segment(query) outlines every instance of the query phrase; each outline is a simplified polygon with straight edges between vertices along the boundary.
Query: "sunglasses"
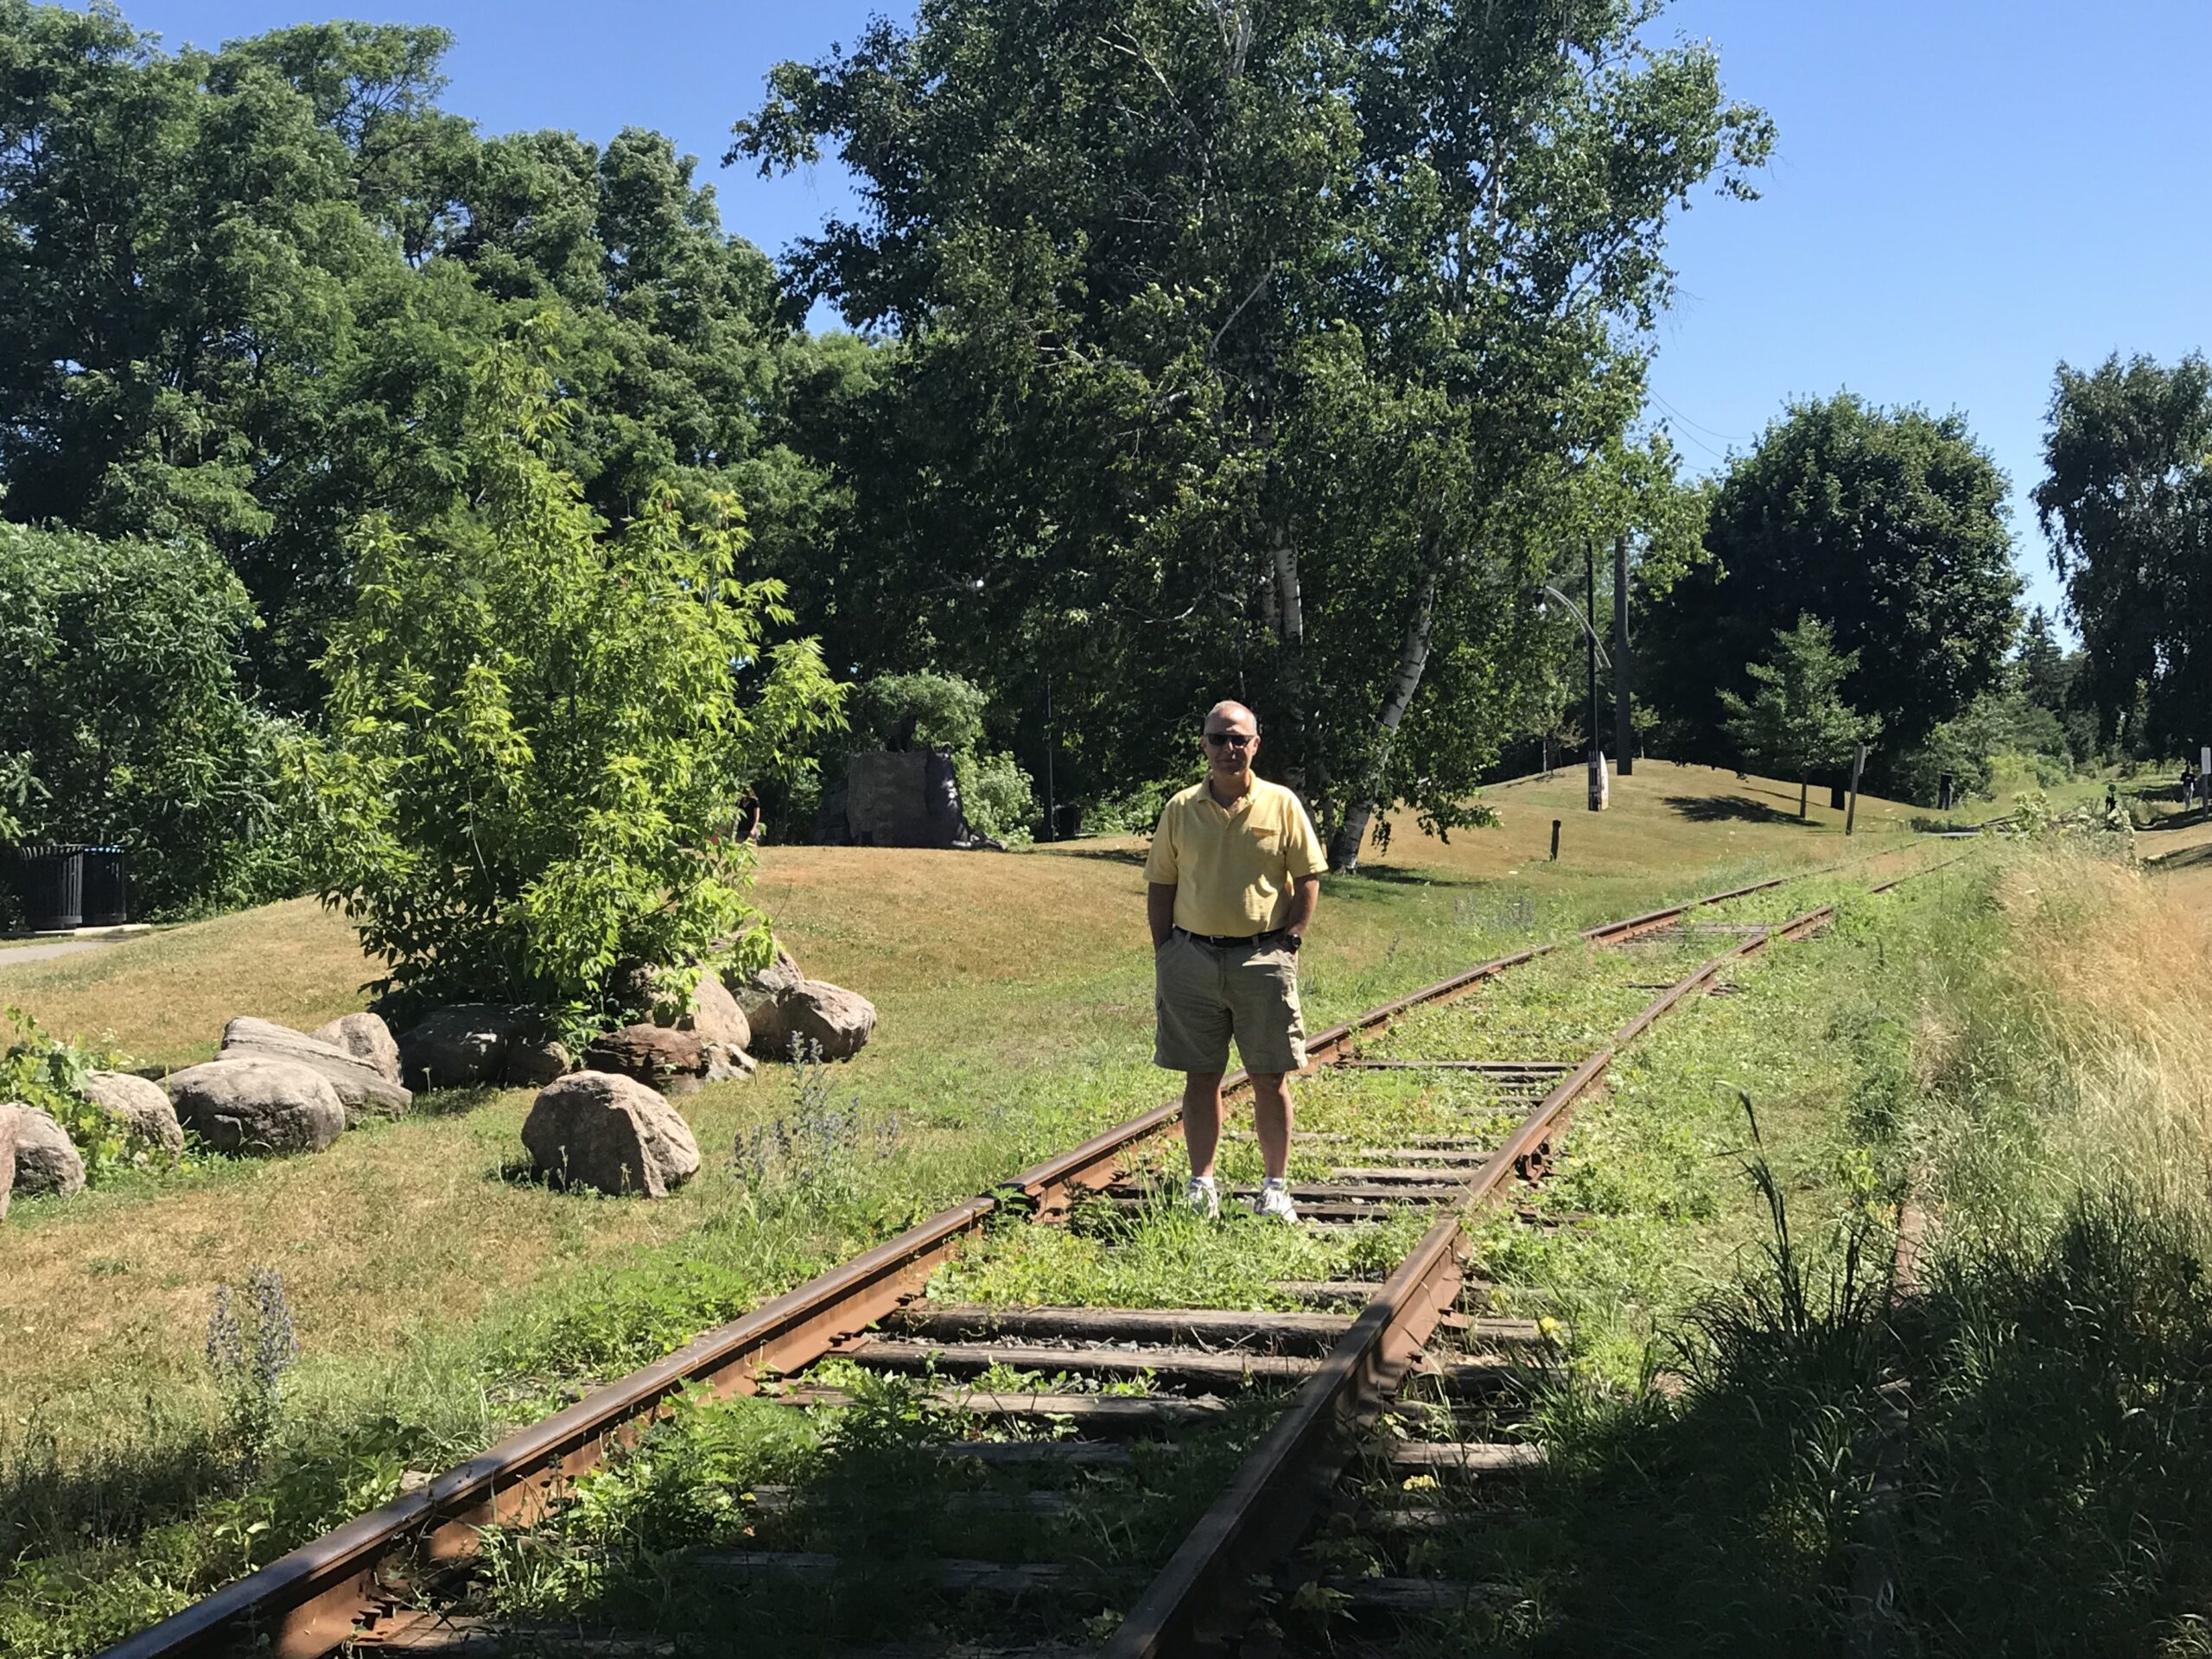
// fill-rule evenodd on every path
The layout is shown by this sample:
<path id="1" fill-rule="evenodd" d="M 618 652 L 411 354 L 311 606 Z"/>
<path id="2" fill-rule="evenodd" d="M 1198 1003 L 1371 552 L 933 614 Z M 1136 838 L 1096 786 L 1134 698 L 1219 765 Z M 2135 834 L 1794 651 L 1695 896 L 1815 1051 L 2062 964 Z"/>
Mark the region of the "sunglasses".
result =
<path id="1" fill-rule="evenodd" d="M 1203 734 L 1204 740 L 1209 746 L 1245 747 L 1256 741 L 1256 734 L 1249 734 L 1229 733 L 1207 732 Z"/>

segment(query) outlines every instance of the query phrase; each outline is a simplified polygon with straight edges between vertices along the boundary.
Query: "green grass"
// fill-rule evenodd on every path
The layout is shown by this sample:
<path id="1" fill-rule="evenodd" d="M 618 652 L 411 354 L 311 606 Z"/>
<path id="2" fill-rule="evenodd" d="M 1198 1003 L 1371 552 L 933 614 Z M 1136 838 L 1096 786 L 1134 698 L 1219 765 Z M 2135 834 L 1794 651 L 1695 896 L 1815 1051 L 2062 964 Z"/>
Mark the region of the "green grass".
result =
<path id="1" fill-rule="evenodd" d="M 510 1174 L 527 1095 L 512 1091 L 443 1098 L 410 1121 L 353 1132 L 327 1154 L 274 1165 L 214 1164 L 119 1180 L 69 1205 L 20 1205 L 8 1222 L 0 1330 L 22 1335 L 0 1352 L 0 1649 L 34 1655 L 86 1653 L 396 1491 L 409 1471 L 431 1471 L 940 1207 L 1162 1097 L 1168 1081 L 1147 1065 L 1149 1008 L 1141 933 L 1141 874 L 1122 850 L 1088 846 L 1012 859 L 788 852 L 763 877 L 786 932 L 811 970 L 868 989 L 884 1013 L 877 1042 L 836 1079 L 870 1127 L 898 1121 L 895 1158 L 861 1148 L 834 1178 L 785 1196 L 746 1190 L 734 1172 L 733 1142 L 798 1108 L 781 1070 L 684 1101 L 706 1156 L 701 1177 L 664 1205 L 623 1204 L 518 1184 Z M 1748 822 L 1741 833 L 1677 817 L 1656 791 L 1693 785 L 1659 775 L 1649 799 L 1584 828 L 1585 851 L 1605 836 L 1609 862 L 1491 874 L 1477 866 L 1513 855 L 1506 842 L 1465 836 L 1420 867 L 1403 861 L 1329 884 L 1305 983 L 1313 1027 L 1538 938 L 1833 855 L 1845 845 L 1820 829 Z M 261 1011 L 306 1025 L 340 1008 L 360 967 L 326 916 L 296 905 L 24 970 L 22 999 L 61 1029 L 112 1027 L 141 1053 L 188 1058 L 231 1012 Z M 1104 1269 L 1103 1233 L 1084 1225 L 1047 1235 L 1033 1259 L 977 1264 L 973 1294 L 1021 1279 L 1096 1299 L 1264 1306 L 1258 1279 L 1304 1268 L 1290 1238 L 1234 1228 L 1177 1245 L 1164 1216 L 1141 1274 Z M 277 1434 L 256 1467 L 241 1460 L 199 1351 L 213 1286 L 240 1284 L 257 1262 L 285 1270 L 306 1352 L 289 1378 Z M 1455 1118 L 1473 1103 L 1377 1084 L 1358 1109 L 1378 1130 Z M 1309 1252 L 1315 1271 L 1381 1267 L 1395 1237 Z M 1327 1085 L 1307 1090 L 1308 1125 L 1338 1121 Z M 912 880 L 855 880 L 907 858 Z M 1230 1174 L 1249 1174 L 1249 1147 L 1231 1143 Z M 1609 1018 L 1621 995 L 1610 980 L 1595 990 Z"/>

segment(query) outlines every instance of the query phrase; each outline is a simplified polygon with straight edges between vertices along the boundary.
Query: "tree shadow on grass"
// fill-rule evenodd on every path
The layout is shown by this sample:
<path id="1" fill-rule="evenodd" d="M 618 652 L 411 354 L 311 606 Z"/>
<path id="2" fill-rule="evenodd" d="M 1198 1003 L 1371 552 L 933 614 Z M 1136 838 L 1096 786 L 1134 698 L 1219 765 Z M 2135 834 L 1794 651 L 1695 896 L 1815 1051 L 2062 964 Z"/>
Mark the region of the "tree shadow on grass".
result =
<path id="1" fill-rule="evenodd" d="M 1784 812 L 1740 794 L 1710 797 L 1668 796 L 1663 803 L 1681 817 L 1692 823 L 1705 823 L 1733 821 L 1758 823 L 1804 825 L 1809 827 L 1810 819 L 1800 820 L 1794 811 Z"/>
<path id="2" fill-rule="evenodd" d="M 1048 855 L 1114 862 L 1141 868 L 1147 861 L 1147 853 L 1141 849 L 1084 848 L 1070 846 L 1065 843 L 1044 843 L 1033 847 L 1032 851 Z"/>
<path id="3" fill-rule="evenodd" d="M 2150 862 L 2153 869 L 2161 873 L 2212 864 L 2212 842 L 2159 855 Z"/>
<path id="4" fill-rule="evenodd" d="M 1487 884 L 1484 878 L 1455 875 L 1422 867 L 1390 864 L 1363 864 L 1349 876 L 1332 877 L 1335 880 L 1369 881 L 1394 886 L 1446 888 L 1478 887 Z"/>
<path id="5" fill-rule="evenodd" d="M 410 1115 L 429 1117 L 461 1116 L 494 1101 L 505 1090 L 500 1086 L 489 1084 L 431 1090 L 416 1090 Z"/>

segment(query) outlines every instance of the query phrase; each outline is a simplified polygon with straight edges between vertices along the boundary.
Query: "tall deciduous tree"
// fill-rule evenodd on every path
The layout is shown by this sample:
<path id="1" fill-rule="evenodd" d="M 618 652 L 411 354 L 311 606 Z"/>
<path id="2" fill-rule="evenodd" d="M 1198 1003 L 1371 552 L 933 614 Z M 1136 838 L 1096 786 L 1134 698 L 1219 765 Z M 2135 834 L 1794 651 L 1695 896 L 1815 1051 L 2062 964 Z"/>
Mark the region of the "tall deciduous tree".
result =
<path id="1" fill-rule="evenodd" d="M 2005 478 L 1957 415 L 1933 417 L 1918 410 L 1880 410 L 1849 393 L 1796 405 L 1769 427 L 1752 452 L 1735 461 L 1714 499 L 1705 542 L 1713 560 L 1680 582 L 1645 628 L 1648 695 L 1687 731 L 1692 752 L 1719 755 L 1726 743 L 1724 693 L 1747 694 L 1750 665 L 1764 655 L 1773 635 L 1809 614 L 1832 628 L 1837 646 L 1858 659 L 1843 689 L 1851 704 L 1881 719 L 1886 759 L 1893 760 L 1999 683 L 2015 629 L 2018 580 L 2011 565 Z"/>
<path id="2" fill-rule="evenodd" d="M 414 526 L 441 512 L 457 466 L 471 365 L 530 318 L 557 304 L 567 316 L 564 373 L 588 410 L 563 434 L 558 463 L 583 480 L 592 505 L 618 522 L 671 480 L 695 511 L 717 489 L 746 498 L 767 552 L 817 532 L 826 481 L 785 442 L 783 386 L 816 372 L 814 350 L 780 313 L 773 270 L 756 249 L 722 232 L 712 197 L 664 137 L 627 130 L 603 146 L 550 132 L 490 139 L 438 105 L 444 30 L 396 25 L 324 23 L 171 54 L 109 10 L 0 1 L 0 512 L 112 535 L 183 538 L 214 546 L 242 578 L 267 625 L 252 634 L 254 671 L 270 700 L 304 712 L 321 690 L 310 671 L 324 625 L 351 605 L 350 524 L 371 509 Z"/>
<path id="3" fill-rule="evenodd" d="M 2107 734 L 2143 699 L 2128 738 L 2171 754 L 2212 740 L 2212 365 L 2193 354 L 2169 370 L 2145 358 L 2109 359 L 2093 372 L 2060 366 L 2044 443 L 2048 475 L 2034 492 L 2040 521 L 2053 542 L 2055 566 L 2066 582 L 2069 608 L 2081 629 L 2085 653 L 2076 693 L 2098 709 Z"/>
<path id="4" fill-rule="evenodd" d="M 1842 697 L 1840 688 L 1858 664 L 1857 652 L 1838 653 L 1827 626 L 1810 615 L 1801 617 L 1794 628 L 1776 633 L 1768 659 L 1749 664 L 1746 672 L 1755 689 L 1750 699 L 1725 690 L 1720 696 L 1729 734 L 1745 755 L 1771 775 L 1797 774 L 1801 783 L 1800 818 L 1807 817 L 1809 776 L 1815 771 L 1837 766 L 1853 757 L 1856 744 L 1871 741 L 1881 729 L 1878 717 L 1859 715 Z"/>
<path id="5" fill-rule="evenodd" d="M 799 287 L 901 342 L 871 407 L 872 464 L 854 475 L 856 525 L 824 600 L 830 633 L 900 663 L 936 659 L 1031 704 L 1049 673 L 1073 772 L 1090 789 L 1124 787 L 1178 769 L 1197 710 L 1227 691 L 1267 710 L 1273 755 L 1335 830 L 1335 861 L 1350 864 L 1374 808 L 1409 798 L 1439 827 L 1464 821 L 1467 786 L 1527 707 L 1546 643 L 1526 597 L 1558 554 L 1558 527 L 1614 463 L 1641 403 L 1639 338 L 1669 291 L 1660 232 L 1693 188 L 1718 171 L 1736 189 L 1766 144 L 1764 118 L 1722 99 L 1710 54 L 1638 44 L 1656 9 L 1626 0 L 1555 0 L 1521 6 L 1128 0 L 1085 6 L 929 0 L 911 32 L 879 22 L 851 53 L 775 70 L 765 108 L 739 126 L 737 150 L 772 170 L 813 160 L 827 139 L 860 177 L 865 209 L 795 251 Z"/>

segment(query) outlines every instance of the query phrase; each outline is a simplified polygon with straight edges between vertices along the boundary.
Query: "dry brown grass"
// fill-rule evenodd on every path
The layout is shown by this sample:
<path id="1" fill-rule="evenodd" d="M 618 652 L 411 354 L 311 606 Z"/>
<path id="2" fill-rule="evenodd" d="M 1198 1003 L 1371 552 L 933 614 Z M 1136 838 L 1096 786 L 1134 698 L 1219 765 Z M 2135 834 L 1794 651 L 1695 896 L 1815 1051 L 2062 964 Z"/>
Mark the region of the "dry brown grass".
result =
<path id="1" fill-rule="evenodd" d="M 2060 849 L 2029 857 L 2004 875 L 1996 895 L 2015 940 L 2009 975 L 2016 1003 L 2011 1016 L 2039 1027 L 2057 1051 L 2045 1065 L 2045 1091 L 2060 1109 L 2056 1140 L 2091 1179 L 2115 1175 L 2150 1186 L 2188 1209 L 2201 1209 L 2212 1188 L 2212 924 L 2196 870 L 2161 876 Z"/>

